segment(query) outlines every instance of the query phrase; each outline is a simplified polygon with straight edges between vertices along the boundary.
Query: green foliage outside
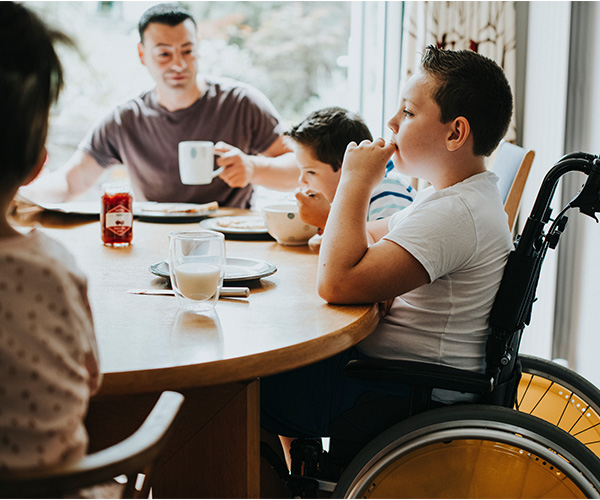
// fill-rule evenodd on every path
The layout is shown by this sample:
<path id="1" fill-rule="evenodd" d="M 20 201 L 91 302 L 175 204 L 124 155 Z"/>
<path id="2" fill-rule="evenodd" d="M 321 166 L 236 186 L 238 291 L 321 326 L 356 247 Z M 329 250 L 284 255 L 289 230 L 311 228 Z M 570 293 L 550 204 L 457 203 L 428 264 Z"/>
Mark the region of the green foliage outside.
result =
<path id="1" fill-rule="evenodd" d="M 287 124 L 293 124 L 315 109 L 330 105 L 347 106 L 347 69 L 343 63 L 347 56 L 350 19 L 350 2 L 310 2 L 294 1 L 264 2 L 242 1 L 216 1 L 212 2 L 184 2 L 197 20 L 199 29 L 200 73 L 231 77 L 254 85 L 269 97 Z M 60 49 L 61 58 L 65 67 L 67 84 L 58 107 L 53 111 L 49 138 L 50 168 L 58 167 L 69 157 L 86 132 L 115 105 L 154 85 L 137 57 L 137 21 L 141 13 L 156 2 L 82 2 L 26 2 L 48 23 L 66 32 L 75 40 L 78 50 Z"/>

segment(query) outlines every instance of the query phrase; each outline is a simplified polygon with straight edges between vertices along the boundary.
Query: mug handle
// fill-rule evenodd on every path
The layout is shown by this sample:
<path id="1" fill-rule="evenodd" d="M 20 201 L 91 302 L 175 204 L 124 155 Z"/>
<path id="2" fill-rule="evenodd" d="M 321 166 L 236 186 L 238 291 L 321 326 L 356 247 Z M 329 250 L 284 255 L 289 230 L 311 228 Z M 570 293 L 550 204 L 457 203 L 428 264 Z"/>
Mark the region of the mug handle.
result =
<path id="1" fill-rule="evenodd" d="M 219 167 L 218 169 L 214 170 L 211 174 L 213 179 L 219 175 L 225 168 L 226 167 Z M 215 150 L 214 155 L 216 156 L 220 156 L 223 154 L 220 152 L 216 152 Z"/>
<path id="2" fill-rule="evenodd" d="M 223 171 L 225 167 L 219 167 L 218 169 L 214 170 L 211 174 L 211 175 L 213 179 L 219 175 Z"/>

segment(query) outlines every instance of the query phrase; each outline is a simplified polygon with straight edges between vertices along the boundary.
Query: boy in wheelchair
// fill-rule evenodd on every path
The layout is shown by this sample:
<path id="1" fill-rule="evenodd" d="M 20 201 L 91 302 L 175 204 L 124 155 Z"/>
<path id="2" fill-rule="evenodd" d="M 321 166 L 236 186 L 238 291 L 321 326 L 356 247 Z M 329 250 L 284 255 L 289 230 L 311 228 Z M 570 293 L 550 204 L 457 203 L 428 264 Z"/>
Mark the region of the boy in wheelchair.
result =
<path id="1" fill-rule="evenodd" d="M 470 51 L 445 51 L 429 45 L 423 55 L 420 70 L 408 80 L 397 114 L 388 122 L 393 136 L 388 144 L 382 139 L 348 144 L 340 180 L 323 237 L 319 259 L 318 290 L 322 298 L 334 304 L 380 303 L 383 318 L 374 332 L 354 348 L 318 363 L 261 380 L 261 424 L 264 430 L 279 435 L 286 453 L 293 438 L 330 436 L 336 421 L 362 401 L 371 411 L 371 418 L 375 413 L 379 395 L 395 397 L 399 418 L 408 411 L 410 387 L 348 378 L 344 370 L 349 360 L 376 358 L 425 361 L 480 373 L 485 372 L 485 347 L 489 331 L 488 319 L 512 243 L 494 173 L 486 171 L 484 159 L 495 150 L 508 128 L 512 112 L 512 91 L 501 68 L 493 61 Z M 381 181 L 390 156 L 400 173 L 428 181 L 432 186 L 419 192 L 412 206 L 386 219 L 365 223 L 370 191 Z M 452 391 L 434 390 L 432 399 L 441 405 L 468 399 L 467 395 Z"/>

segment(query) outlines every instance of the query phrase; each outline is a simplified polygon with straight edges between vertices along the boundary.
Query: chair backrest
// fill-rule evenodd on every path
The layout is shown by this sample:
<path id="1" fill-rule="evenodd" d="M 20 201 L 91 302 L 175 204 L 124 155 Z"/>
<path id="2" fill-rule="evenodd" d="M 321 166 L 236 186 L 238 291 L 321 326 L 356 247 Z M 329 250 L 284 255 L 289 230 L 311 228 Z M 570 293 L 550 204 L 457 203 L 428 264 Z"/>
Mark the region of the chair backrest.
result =
<path id="1" fill-rule="evenodd" d="M 170 431 L 184 399 L 180 393 L 165 391 L 161 396 L 148 416 L 138 430 L 126 439 L 108 448 L 87 455 L 76 463 L 33 471 L 0 471 L 0 498 L 56 498 L 75 493 L 82 489 L 107 483 L 119 476 L 127 476 L 127 482 L 121 491 L 121 498 L 148 498 L 152 469 L 166 443 Z M 143 487 L 135 488 L 139 473 L 144 475 Z"/>
<path id="2" fill-rule="evenodd" d="M 531 167 L 535 154 L 532 150 L 527 150 L 521 147 L 505 141 L 502 141 L 490 170 L 499 177 L 498 186 L 499 190 L 504 203 L 504 207 L 508 217 L 509 228 L 512 233 L 514 226 L 522 195 Z"/>

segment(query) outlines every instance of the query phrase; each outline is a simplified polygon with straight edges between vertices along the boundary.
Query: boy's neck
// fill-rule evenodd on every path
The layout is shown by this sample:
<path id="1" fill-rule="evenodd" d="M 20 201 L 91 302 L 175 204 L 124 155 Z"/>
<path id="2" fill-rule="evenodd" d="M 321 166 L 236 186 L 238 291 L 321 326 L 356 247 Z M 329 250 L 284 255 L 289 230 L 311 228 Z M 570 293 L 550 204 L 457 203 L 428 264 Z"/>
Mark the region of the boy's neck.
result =
<path id="1" fill-rule="evenodd" d="M 430 182 L 436 190 L 441 190 L 461 182 L 475 175 L 482 173 L 486 171 L 485 160 L 483 156 L 477 156 L 469 155 L 469 157 L 462 158 L 456 157 L 456 161 L 452 161 L 446 164 L 444 168 L 440 170 Z"/>

